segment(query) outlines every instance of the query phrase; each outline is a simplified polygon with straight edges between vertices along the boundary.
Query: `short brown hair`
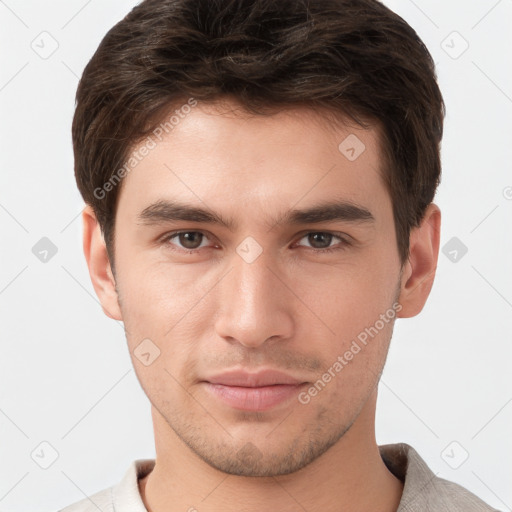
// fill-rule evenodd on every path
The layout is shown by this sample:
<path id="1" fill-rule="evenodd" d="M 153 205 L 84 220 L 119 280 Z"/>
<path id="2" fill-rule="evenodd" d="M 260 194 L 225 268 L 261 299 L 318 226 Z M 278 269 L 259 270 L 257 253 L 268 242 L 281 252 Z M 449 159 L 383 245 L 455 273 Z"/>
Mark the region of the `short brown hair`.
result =
<path id="1" fill-rule="evenodd" d="M 373 120 L 380 128 L 384 157 L 383 172 L 392 203 L 399 256 L 402 264 L 408 259 L 410 229 L 420 224 L 427 206 L 432 202 L 441 177 L 440 150 L 445 109 L 431 56 L 417 34 L 403 19 L 375 0 L 144 0 L 108 32 L 84 70 L 77 90 L 72 132 L 77 185 L 86 203 L 92 206 L 103 232 L 112 266 L 114 250 L 114 223 L 119 186 L 108 187 L 108 194 L 97 194 L 125 163 L 133 147 L 156 128 L 165 114 L 188 98 L 211 102 L 227 96 L 236 100 L 249 112 L 265 115 L 298 104 L 347 116 L 364 126 L 363 118 Z"/>

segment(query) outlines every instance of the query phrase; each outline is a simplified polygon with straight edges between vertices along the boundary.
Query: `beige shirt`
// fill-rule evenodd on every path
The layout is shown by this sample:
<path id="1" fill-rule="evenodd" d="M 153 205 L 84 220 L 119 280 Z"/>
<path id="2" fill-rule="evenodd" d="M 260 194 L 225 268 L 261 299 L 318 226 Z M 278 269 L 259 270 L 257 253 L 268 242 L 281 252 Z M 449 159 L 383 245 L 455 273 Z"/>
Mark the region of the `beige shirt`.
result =
<path id="1" fill-rule="evenodd" d="M 403 492 L 397 512 L 498 512 L 462 486 L 436 476 L 419 455 L 411 446 L 405 443 L 379 445 L 381 456 L 389 470 L 398 478 L 404 482 Z M 154 459 L 142 459 L 133 461 L 122 479 L 118 484 L 90 496 L 63 509 L 58 512 L 147 512 L 139 492 L 138 481 L 152 471 L 155 463 Z"/>

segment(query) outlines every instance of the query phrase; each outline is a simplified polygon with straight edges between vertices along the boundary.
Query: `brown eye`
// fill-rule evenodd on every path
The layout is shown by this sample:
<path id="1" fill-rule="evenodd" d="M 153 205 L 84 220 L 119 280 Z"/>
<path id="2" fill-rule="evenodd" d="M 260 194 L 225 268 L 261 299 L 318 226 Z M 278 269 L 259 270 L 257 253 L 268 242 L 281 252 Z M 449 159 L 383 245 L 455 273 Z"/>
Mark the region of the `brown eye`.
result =
<path id="1" fill-rule="evenodd" d="M 327 232 L 310 232 L 303 236 L 300 241 L 306 240 L 307 244 L 305 247 L 309 247 L 310 249 L 319 253 L 329 253 L 333 251 L 337 251 L 345 249 L 352 244 L 340 234 Z M 335 243 L 337 239 L 338 243 L 331 245 L 334 240 Z"/>
<path id="2" fill-rule="evenodd" d="M 203 234 L 198 232 L 184 232 L 177 235 L 179 241 L 182 246 L 187 249 L 197 249 L 200 245 L 202 240 Z"/>
<path id="3" fill-rule="evenodd" d="M 311 233 L 307 235 L 309 244 L 310 243 L 313 248 L 319 249 L 323 249 L 329 247 L 333 238 L 333 235 L 329 233 L 317 232 L 319 233 Z"/>
<path id="4" fill-rule="evenodd" d="M 173 249 L 192 251 L 197 250 L 206 245 L 202 242 L 208 238 L 203 233 L 195 231 L 183 231 L 167 234 L 161 241 Z"/>

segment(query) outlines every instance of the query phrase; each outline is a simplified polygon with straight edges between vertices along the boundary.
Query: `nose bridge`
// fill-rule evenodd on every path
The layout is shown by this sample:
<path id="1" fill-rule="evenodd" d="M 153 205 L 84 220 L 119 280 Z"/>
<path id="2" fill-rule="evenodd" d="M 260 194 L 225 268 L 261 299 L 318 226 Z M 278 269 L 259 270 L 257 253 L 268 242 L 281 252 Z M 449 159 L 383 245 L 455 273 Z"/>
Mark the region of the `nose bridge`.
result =
<path id="1" fill-rule="evenodd" d="M 263 251 L 253 259 L 236 254 L 233 263 L 234 267 L 227 277 L 221 281 L 220 312 L 216 326 L 218 334 L 225 338 L 232 338 L 245 345 L 254 347 L 264 343 L 269 337 L 287 337 L 291 334 L 292 320 L 285 295 L 287 289 L 276 276 L 278 272 L 273 264 L 271 255 Z"/>
<path id="2" fill-rule="evenodd" d="M 239 290 L 238 303 L 242 306 L 242 310 L 247 308 L 248 312 L 256 308 L 264 310 L 270 307 L 271 293 L 272 288 L 275 288 L 274 275 L 269 269 L 269 256 L 261 254 L 254 262 L 241 261 L 235 266 L 233 279 L 237 279 Z"/>

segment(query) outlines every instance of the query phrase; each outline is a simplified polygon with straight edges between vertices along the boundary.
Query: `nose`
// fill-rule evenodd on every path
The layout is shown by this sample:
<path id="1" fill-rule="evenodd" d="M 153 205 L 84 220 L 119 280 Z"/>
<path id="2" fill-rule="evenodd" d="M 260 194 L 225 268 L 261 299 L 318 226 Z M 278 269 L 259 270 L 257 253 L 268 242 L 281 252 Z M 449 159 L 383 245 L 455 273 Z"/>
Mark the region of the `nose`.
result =
<path id="1" fill-rule="evenodd" d="M 235 254 L 233 260 L 234 267 L 220 283 L 218 311 L 216 319 L 216 331 L 219 336 L 231 342 L 237 342 L 248 348 L 257 348 L 268 340 L 289 339 L 292 335 L 294 326 L 293 315 L 293 296 L 283 272 L 278 270 L 271 260 L 271 257 L 264 252 L 254 261 L 248 263 Z"/>

